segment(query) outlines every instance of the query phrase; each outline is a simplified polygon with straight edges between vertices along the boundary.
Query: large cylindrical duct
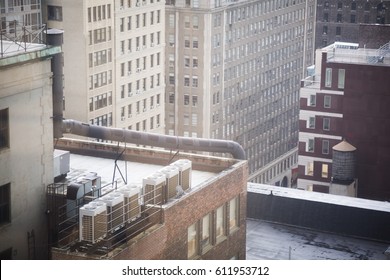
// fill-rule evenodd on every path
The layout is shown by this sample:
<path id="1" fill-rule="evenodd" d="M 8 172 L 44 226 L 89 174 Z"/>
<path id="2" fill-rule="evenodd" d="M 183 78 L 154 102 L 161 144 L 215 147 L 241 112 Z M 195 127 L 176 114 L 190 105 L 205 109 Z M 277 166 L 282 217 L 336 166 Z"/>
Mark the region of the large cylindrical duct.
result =
<path id="1" fill-rule="evenodd" d="M 92 138 L 108 140 L 134 144 L 165 148 L 175 150 L 200 151 L 218 153 L 230 153 L 234 158 L 244 160 L 246 159 L 245 152 L 241 145 L 233 141 L 210 139 L 195 138 L 172 136 L 128 130 L 124 129 L 104 127 L 100 126 L 92 125 L 73 120 L 65 119 L 67 120 L 63 120 L 63 133 L 68 133 Z"/>

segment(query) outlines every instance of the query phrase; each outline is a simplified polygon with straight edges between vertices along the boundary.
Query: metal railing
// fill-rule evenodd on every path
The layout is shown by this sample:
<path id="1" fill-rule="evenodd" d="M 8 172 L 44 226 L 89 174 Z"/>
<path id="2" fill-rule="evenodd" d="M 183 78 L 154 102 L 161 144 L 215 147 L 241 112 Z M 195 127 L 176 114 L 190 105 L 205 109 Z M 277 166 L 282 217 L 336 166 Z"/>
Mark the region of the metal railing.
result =
<path id="1" fill-rule="evenodd" d="M 20 23 L 16 20 L 12 21 L 0 21 L 0 57 L 8 56 L 21 51 L 27 52 L 30 48 L 35 47 L 39 44 L 46 44 L 45 39 L 44 33 L 47 29 L 47 24 L 39 25 L 29 25 L 27 26 Z"/>

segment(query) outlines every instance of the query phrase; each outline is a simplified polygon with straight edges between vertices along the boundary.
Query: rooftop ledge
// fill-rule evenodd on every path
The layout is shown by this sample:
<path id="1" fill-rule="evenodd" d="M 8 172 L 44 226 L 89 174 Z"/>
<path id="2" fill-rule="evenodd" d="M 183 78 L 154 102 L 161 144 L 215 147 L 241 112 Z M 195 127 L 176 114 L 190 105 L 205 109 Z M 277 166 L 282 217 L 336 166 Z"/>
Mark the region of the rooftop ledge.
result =
<path id="1" fill-rule="evenodd" d="M 2 53 L 0 59 L 0 67 L 12 66 L 16 64 L 26 63 L 33 60 L 41 59 L 45 59 L 54 55 L 62 52 L 62 48 L 58 46 L 49 46 L 42 44 L 29 44 L 25 50 L 22 46 L 9 41 L 3 42 L 2 49 L 7 49 L 7 52 Z"/>

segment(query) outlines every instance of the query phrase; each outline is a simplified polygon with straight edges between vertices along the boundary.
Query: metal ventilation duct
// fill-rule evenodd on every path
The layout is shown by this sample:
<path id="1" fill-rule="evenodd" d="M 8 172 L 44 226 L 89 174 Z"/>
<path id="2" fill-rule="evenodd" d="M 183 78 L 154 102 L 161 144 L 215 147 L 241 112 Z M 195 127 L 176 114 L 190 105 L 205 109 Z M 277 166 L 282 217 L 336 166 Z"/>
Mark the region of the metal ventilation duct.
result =
<path id="1" fill-rule="evenodd" d="M 200 151 L 218 153 L 230 153 L 235 159 L 246 160 L 245 152 L 241 145 L 233 141 L 211 139 L 195 138 L 172 136 L 122 129 L 105 127 L 87 124 L 79 121 L 68 119 L 62 121 L 62 129 L 63 133 L 68 133 L 86 137 L 136 144 L 156 147 L 160 147 L 168 149 L 177 150 Z"/>

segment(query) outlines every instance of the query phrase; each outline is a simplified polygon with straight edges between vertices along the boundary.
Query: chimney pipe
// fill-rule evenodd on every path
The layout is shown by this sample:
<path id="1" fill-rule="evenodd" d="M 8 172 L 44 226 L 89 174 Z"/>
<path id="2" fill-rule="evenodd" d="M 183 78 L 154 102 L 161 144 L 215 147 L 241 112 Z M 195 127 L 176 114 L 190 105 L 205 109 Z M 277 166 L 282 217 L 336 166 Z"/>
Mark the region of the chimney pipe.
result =
<path id="1" fill-rule="evenodd" d="M 53 109 L 53 135 L 55 139 L 61 138 L 63 137 L 62 130 L 63 108 L 63 52 L 53 55 L 51 62 L 51 68 L 53 75 L 52 79 Z M 48 29 L 46 32 L 46 41 L 48 45 L 57 46 L 62 46 L 63 42 L 63 31 L 56 29 Z"/>

